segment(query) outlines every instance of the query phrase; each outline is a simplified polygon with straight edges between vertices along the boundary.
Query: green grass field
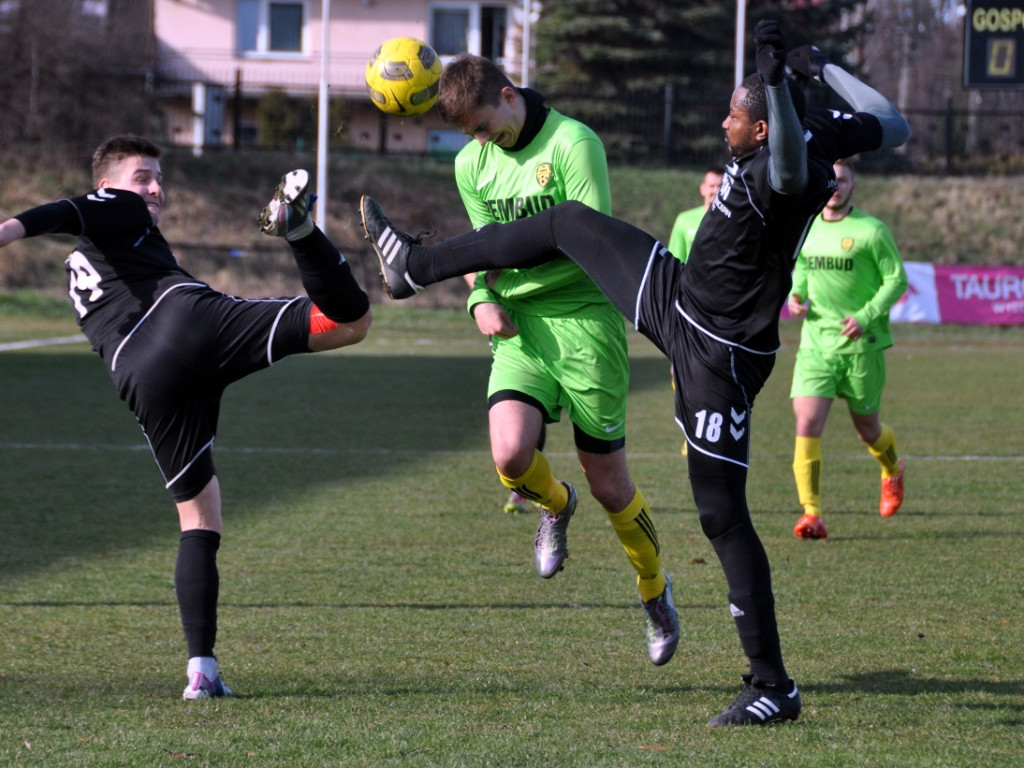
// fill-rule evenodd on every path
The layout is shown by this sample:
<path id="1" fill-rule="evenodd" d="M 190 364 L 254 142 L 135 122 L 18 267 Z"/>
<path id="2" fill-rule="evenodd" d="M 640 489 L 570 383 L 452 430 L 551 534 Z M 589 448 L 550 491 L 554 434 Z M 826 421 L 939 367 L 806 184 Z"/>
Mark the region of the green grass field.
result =
<path id="1" fill-rule="evenodd" d="M 370 340 L 338 353 L 294 358 L 236 385 L 226 395 L 215 456 L 224 494 L 226 530 L 221 552 L 220 661 L 236 698 L 183 703 L 185 653 L 172 586 L 177 518 L 134 419 L 119 400 L 98 358 L 82 343 L 0 353 L 0 766 L 502 766 L 529 768 L 621 766 L 1020 766 L 1024 757 L 1022 546 L 1024 542 L 1024 390 L 1020 383 L 1020 330 L 897 326 L 883 417 L 894 427 L 907 468 L 907 502 L 891 520 L 877 516 L 878 467 L 858 443 L 840 403 L 826 432 L 823 492 L 830 539 L 800 542 L 791 532 L 798 515 L 791 473 L 792 423 L 788 390 L 797 326 L 788 325 L 776 372 L 756 403 L 749 495 L 754 518 L 771 557 L 784 652 L 805 700 L 800 721 L 768 729 L 707 729 L 704 724 L 735 697 L 744 665 L 716 558 L 698 527 L 672 414 L 667 363 L 639 336 L 633 341 L 629 444 L 631 470 L 653 506 L 683 628 L 677 656 L 659 669 L 647 661 L 633 574 L 602 512 L 585 492 L 570 531 L 571 558 L 564 573 L 544 582 L 533 571 L 534 518 L 501 513 L 504 495 L 489 460 L 484 397 L 488 347 L 461 311 L 415 310 L 380 306 Z M 68 317 L 19 312 L 1 318 L 0 342 L 74 333 Z M 567 423 L 550 430 L 548 454 L 560 475 L 584 487 Z"/>

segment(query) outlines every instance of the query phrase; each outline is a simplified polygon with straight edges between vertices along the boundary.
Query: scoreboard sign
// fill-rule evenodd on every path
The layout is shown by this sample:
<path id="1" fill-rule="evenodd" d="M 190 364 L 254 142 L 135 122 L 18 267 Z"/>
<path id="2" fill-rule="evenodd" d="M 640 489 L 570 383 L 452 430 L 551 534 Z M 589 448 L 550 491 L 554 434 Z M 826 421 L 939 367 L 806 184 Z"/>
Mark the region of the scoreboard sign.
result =
<path id="1" fill-rule="evenodd" d="M 996 0 L 989 2 L 975 0 L 967 2 L 964 78 L 964 87 L 971 88 L 1014 89 L 1024 88 L 1024 0 Z"/>

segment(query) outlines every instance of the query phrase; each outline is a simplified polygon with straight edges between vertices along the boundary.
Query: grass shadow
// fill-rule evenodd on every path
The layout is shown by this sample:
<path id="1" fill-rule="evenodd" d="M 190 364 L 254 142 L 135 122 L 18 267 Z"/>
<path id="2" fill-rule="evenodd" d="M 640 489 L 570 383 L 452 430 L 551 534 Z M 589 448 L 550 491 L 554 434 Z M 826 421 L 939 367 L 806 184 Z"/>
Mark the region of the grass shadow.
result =
<path id="1" fill-rule="evenodd" d="M 214 457 L 225 498 L 225 519 L 234 521 L 260 512 L 274 500 L 308 492 L 320 484 L 410 475 L 440 454 L 472 453 L 484 471 L 490 466 L 486 410 L 486 389 L 490 362 L 482 347 L 479 354 L 438 355 L 435 348 L 424 354 L 359 355 L 347 352 L 296 357 L 234 384 L 225 393 Z M 7 405 L 0 414 L 0 526 L 5 533 L 0 555 L 0 577 L 51 567 L 55 562 L 99 556 L 176 539 L 178 520 L 143 436 L 127 406 L 118 399 L 103 367 L 88 349 L 79 345 L 65 349 L 0 355 L 0 375 Z M 668 386 L 666 368 L 660 360 L 638 359 L 632 377 L 633 390 Z"/>
<path id="2" fill-rule="evenodd" d="M 848 675 L 838 682 L 801 684 L 801 690 L 825 693 L 839 693 L 899 695 L 952 694 L 960 695 L 981 693 L 989 695 L 1019 697 L 1021 692 L 1020 681 L 996 681 L 977 678 L 967 679 L 945 679 L 915 676 L 910 670 L 896 668 Z M 1010 707 L 1024 713 L 1024 701 L 1019 701 Z"/>

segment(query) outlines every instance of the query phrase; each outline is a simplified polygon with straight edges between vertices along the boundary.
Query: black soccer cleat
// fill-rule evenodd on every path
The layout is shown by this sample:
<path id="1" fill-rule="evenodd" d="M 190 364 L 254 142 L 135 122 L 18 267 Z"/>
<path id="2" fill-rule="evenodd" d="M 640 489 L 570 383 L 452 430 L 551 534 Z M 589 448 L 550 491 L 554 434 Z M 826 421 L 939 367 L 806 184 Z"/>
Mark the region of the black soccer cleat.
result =
<path id="1" fill-rule="evenodd" d="M 791 689 L 788 693 L 763 686 L 752 685 L 750 675 L 743 675 L 744 684 L 740 695 L 732 702 L 728 708 L 707 723 L 708 727 L 717 727 L 733 725 L 768 725 L 798 718 L 802 707 L 801 699 L 795 683 L 790 681 Z"/>
<path id="2" fill-rule="evenodd" d="M 816 45 L 804 45 L 787 52 L 786 67 L 791 73 L 818 83 L 823 83 L 823 68 L 831 62 Z"/>
<path id="3" fill-rule="evenodd" d="M 361 217 L 366 239 L 372 246 L 378 258 L 381 269 L 380 274 L 385 292 L 393 299 L 409 298 L 424 289 L 418 285 L 410 278 L 408 271 L 408 262 L 412 245 L 416 244 L 417 240 L 395 228 L 384 215 L 378 203 L 368 196 L 362 196 L 360 203 Z"/>

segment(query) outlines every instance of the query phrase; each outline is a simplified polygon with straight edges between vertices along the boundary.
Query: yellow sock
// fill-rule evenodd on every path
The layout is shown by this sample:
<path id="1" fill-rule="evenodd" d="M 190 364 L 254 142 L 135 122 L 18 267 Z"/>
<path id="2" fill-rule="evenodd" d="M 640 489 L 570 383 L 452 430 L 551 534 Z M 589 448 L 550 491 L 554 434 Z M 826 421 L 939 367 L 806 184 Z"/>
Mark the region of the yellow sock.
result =
<path id="1" fill-rule="evenodd" d="M 568 504 L 568 492 L 565 486 L 553 476 L 549 463 L 540 451 L 535 450 L 533 459 L 525 474 L 518 478 L 509 478 L 498 472 L 499 478 L 505 487 L 539 504 L 556 515 Z"/>
<path id="2" fill-rule="evenodd" d="M 656 530 L 651 518 L 648 504 L 638 487 L 633 498 L 625 509 L 617 513 L 608 513 L 613 527 L 627 556 L 638 575 L 638 586 L 642 600 L 646 602 L 658 596 L 664 591 L 666 584 L 664 575 L 661 568 L 660 549 Z"/>
<path id="3" fill-rule="evenodd" d="M 894 434 L 891 428 L 883 423 L 880 436 L 876 442 L 868 446 L 869 453 L 882 465 L 882 477 L 893 477 L 899 474 L 898 457 L 896 450 Z"/>
<path id="4" fill-rule="evenodd" d="M 798 499 L 806 514 L 820 516 L 820 477 L 822 460 L 821 443 L 821 438 L 803 437 L 797 436 L 795 442 L 793 469 L 798 495 Z"/>

